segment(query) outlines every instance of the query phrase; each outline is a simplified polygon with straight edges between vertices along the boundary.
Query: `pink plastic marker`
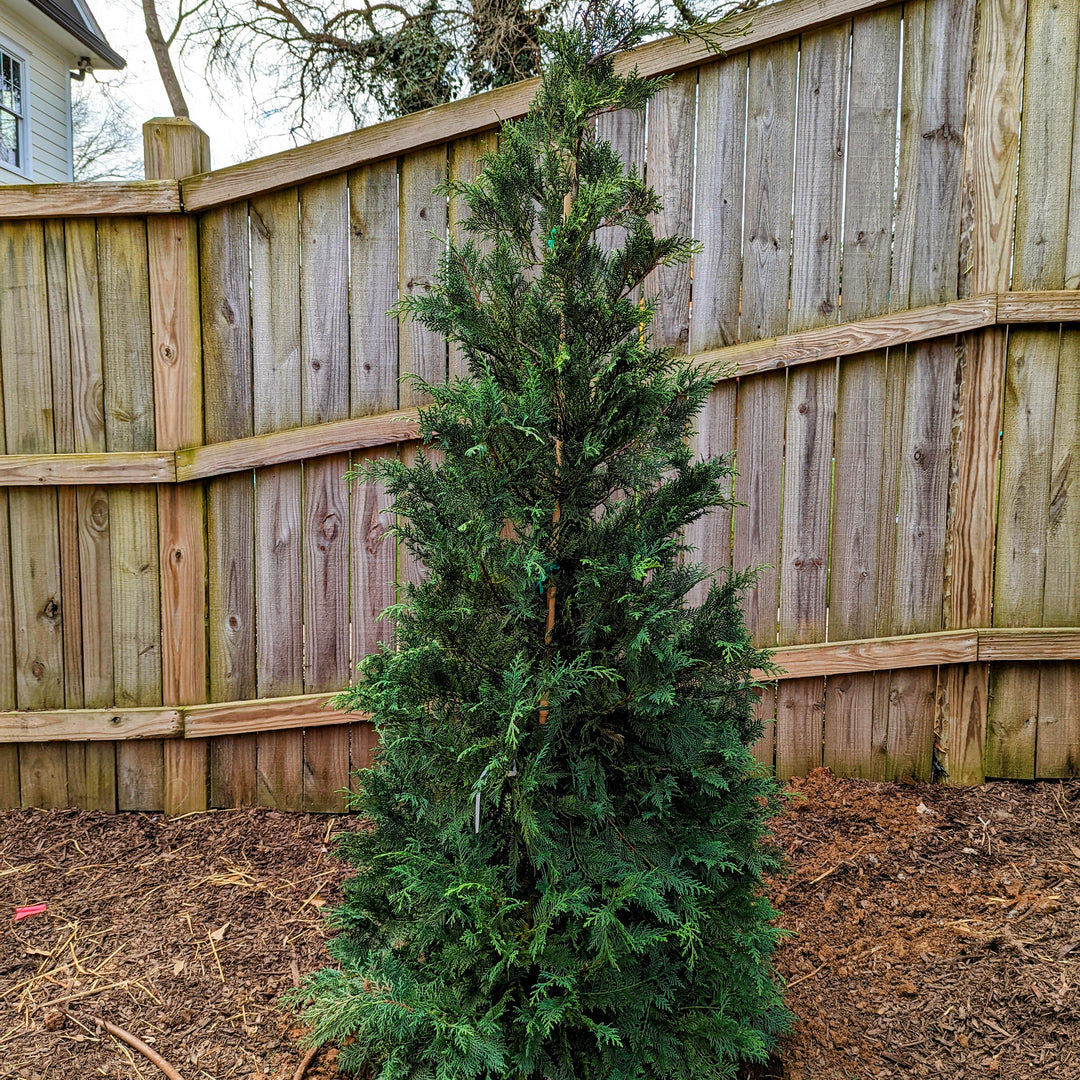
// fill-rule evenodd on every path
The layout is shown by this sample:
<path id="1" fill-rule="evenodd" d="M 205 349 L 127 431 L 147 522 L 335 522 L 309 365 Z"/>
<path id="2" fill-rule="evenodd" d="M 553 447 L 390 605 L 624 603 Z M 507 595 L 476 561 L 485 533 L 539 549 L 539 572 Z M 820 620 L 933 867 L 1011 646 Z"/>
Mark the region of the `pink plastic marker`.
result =
<path id="1" fill-rule="evenodd" d="M 39 904 L 17 907 L 14 918 L 15 922 L 26 918 L 46 912 L 47 906 L 44 902 Z"/>

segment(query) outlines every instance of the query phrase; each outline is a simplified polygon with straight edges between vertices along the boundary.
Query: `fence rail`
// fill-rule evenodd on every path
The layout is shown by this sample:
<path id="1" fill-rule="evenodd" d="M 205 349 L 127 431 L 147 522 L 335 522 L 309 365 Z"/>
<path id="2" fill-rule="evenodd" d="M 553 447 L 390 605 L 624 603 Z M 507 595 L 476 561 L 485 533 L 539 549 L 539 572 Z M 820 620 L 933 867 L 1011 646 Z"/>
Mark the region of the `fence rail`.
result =
<path id="1" fill-rule="evenodd" d="M 656 227 L 696 235 L 704 247 L 692 264 L 655 273 L 656 337 L 678 354 L 728 365 L 700 419 L 696 450 L 736 456 L 735 506 L 694 524 L 689 534 L 708 567 L 763 566 L 745 609 L 755 645 L 774 647 L 786 675 L 767 685 L 758 708 L 769 732 L 754 752 L 784 777 L 825 763 L 844 775 L 929 778 L 935 745 L 953 781 L 1080 774 L 1080 209 L 1073 161 L 1080 143 L 1080 25 L 1075 4 L 989 0 L 785 0 L 754 14 L 751 30 L 719 58 L 688 42 L 655 42 L 623 62 L 672 79 L 644 116 L 608 113 L 597 128 L 656 188 L 665 206 Z M 415 455 L 417 397 L 409 373 L 434 381 L 463 373 L 462 353 L 419 327 L 386 317 L 397 298 L 426 289 L 461 208 L 430 192 L 442 179 L 473 177 L 502 120 L 523 113 L 536 89 L 530 82 L 245 164 L 209 172 L 206 140 L 191 123 L 164 120 L 147 125 L 147 182 L 0 190 L 0 803 L 178 811 L 237 804 L 330 810 L 372 751 L 371 724 L 322 706 L 391 630 L 376 617 L 423 568 L 387 541 L 383 493 L 343 476 L 379 455 Z"/>
<path id="2" fill-rule="evenodd" d="M 182 483 L 355 450 L 411 442 L 419 438 L 416 409 L 313 425 L 163 453 L 158 451 L 87 454 L 33 454 L 0 456 L 0 487 L 36 486 Z M 711 364 L 728 373 L 718 377 L 717 386 L 739 377 L 960 334 L 991 326 L 1080 321 L 1080 295 L 1061 291 L 1019 293 L 996 293 L 788 335 L 778 338 L 723 347 L 685 358 L 689 362 Z"/>

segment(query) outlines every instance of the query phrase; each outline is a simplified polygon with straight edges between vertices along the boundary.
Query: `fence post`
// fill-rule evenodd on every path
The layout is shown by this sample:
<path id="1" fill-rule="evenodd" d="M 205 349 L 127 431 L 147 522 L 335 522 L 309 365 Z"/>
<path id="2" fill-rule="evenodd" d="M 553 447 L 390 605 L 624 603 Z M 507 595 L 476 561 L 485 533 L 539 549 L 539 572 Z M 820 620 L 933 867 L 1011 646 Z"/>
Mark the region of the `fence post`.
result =
<path id="1" fill-rule="evenodd" d="M 1008 290 L 1010 279 L 1021 90 L 1024 62 L 1027 5 L 1025 0 L 978 0 L 975 41 L 966 136 L 965 214 L 970 246 L 960 270 L 960 295 Z M 965 364 L 959 402 L 960 422 L 955 448 L 955 479 L 951 501 L 947 627 L 991 627 L 996 521 L 995 508 L 1006 349 L 1006 328 L 992 327 L 967 335 Z M 977 785 L 985 780 L 984 750 L 988 718 L 989 665 L 978 663 L 949 666 L 946 674 L 943 729 L 944 763 L 953 785 Z"/>
<path id="2" fill-rule="evenodd" d="M 156 442 L 158 450 L 171 450 L 203 443 L 203 401 L 197 220 L 185 214 L 148 216 L 148 237 Z M 206 578 L 206 536 L 204 495 L 201 484 L 159 486 L 158 501 L 161 570 L 162 686 L 163 704 L 194 704 L 206 701 L 207 687 L 205 582 Z M 143 125 L 146 179 L 177 179 L 210 169 L 209 137 L 188 119 L 159 117 Z M 179 815 L 208 808 L 207 740 L 172 739 L 164 742 L 164 811 Z"/>

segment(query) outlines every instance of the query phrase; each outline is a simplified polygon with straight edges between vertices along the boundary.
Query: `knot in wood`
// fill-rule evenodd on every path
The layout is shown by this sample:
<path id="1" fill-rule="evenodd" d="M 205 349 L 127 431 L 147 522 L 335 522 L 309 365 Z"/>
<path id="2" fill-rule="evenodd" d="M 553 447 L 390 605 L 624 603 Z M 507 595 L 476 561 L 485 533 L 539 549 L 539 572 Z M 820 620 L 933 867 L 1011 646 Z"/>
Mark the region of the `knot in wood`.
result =
<path id="1" fill-rule="evenodd" d="M 44 616 L 49 619 L 54 619 L 60 614 L 60 608 L 55 599 L 50 599 L 43 609 Z"/>
<path id="2" fill-rule="evenodd" d="M 45 672 L 44 665 L 39 661 L 36 660 L 32 662 L 30 670 L 35 678 L 40 679 L 44 676 Z"/>
<path id="3" fill-rule="evenodd" d="M 176 348 L 170 344 L 161 344 L 159 350 L 159 354 L 162 360 L 167 364 L 172 365 L 176 363 L 178 356 Z"/>

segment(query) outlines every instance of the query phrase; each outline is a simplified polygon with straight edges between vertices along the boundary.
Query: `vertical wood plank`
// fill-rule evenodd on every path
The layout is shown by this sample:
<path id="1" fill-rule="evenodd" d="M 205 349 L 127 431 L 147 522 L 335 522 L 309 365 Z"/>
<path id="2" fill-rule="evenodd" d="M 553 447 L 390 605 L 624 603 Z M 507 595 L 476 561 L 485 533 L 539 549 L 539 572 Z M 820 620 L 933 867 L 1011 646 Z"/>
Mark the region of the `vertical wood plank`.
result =
<path id="1" fill-rule="evenodd" d="M 1043 625 L 1080 625 L 1080 447 L 1080 333 L 1063 327 L 1058 366 L 1043 608 Z M 1035 775 L 1038 779 L 1080 775 L 1080 664 L 1064 660 L 1041 665 Z"/>
<path id="2" fill-rule="evenodd" d="M 1060 334 L 1060 327 L 1023 328 L 1009 334 L 1006 362 L 993 616 L 995 626 L 1044 624 L 1043 590 L 1046 579 Z M 1013 289 L 1061 288 L 1065 281 L 1068 230 L 1061 225 L 1071 186 L 1071 163 L 1061 148 L 1073 146 L 1079 28 L 1074 13 L 1049 0 L 1029 0 L 1025 51 L 1023 105 L 1012 281 Z M 1038 668 L 1005 663 L 992 670 L 986 753 L 986 775 L 1014 778 L 1034 777 L 1041 682 Z"/>
<path id="3" fill-rule="evenodd" d="M 72 449 L 78 453 L 105 452 L 106 446 L 104 411 L 100 299 L 96 227 L 94 220 L 68 220 L 65 224 L 66 263 L 72 395 Z M 85 707 L 107 707 L 113 703 L 112 597 L 109 532 L 109 497 L 105 488 L 89 486 L 75 489 L 79 577 L 79 590 L 70 596 L 67 605 L 80 604 L 80 614 L 83 703 Z M 116 808 L 116 745 L 105 741 L 68 745 L 69 800 L 81 809 L 113 812 Z"/>
<path id="4" fill-rule="evenodd" d="M 971 55 L 974 6 L 933 1 L 905 7 L 904 69 L 901 96 L 901 136 L 891 305 L 919 306 L 951 299 L 957 295 L 963 171 L 963 136 L 967 104 L 967 63 L 961 72 L 952 57 Z M 951 410 L 957 360 L 955 344 L 946 340 L 907 349 L 903 435 L 898 478 L 898 523 L 892 569 L 891 625 L 900 633 L 941 629 L 944 617 L 943 605 L 946 526 L 951 443 Z M 893 672 L 889 695 L 886 778 L 929 779 L 936 719 L 937 673 L 933 668 Z"/>
<path id="5" fill-rule="evenodd" d="M 98 221 L 98 242 L 106 443 L 108 451 L 152 450 L 155 443 L 152 355 L 146 227 L 142 219 L 110 218 Z M 117 705 L 161 705 L 160 579 L 156 491 L 149 488 L 112 488 L 109 495 L 110 581 L 112 592 L 114 700 Z M 118 810 L 162 810 L 164 805 L 163 750 L 162 740 L 140 740 L 117 744 Z"/>
<path id="6" fill-rule="evenodd" d="M 658 236 L 676 235 L 689 236 L 692 228 L 694 169 L 693 155 L 686 150 L 694 145 L 696 102 L 697 70 L 677 73 L 668 85 L 650 101 L 648 108 L 648 152 L 647 179 L 658 195 L 664 207 L 651 223 Z M 653 341 L 682 352 L 686 350 L 689 338 L 690 263 L 680 265 L 659 267 L 649 275 L 644 284 L 645 295 L 655 299 L 656 307 L 651 329 Z"/>
<path id="7" fill-rule="evenodd" d="M 688 343 L 690 353 L 734 343 L 737 339 L 742 240 L 743 171 L 745 147 L 746 57 L 736 57 L 700 68 L 698 90 L 697 159 L 694 180 L 694 232 L 705 248 L 693 262 L 693 302 Z M 694 449 L 703 460 L 730 455 L 735 451 L 736 385 L 728 381 L 714 390 L 703 412 L 697 417 Z M 694 549 L 688 557 L 713 570 L 731 565 L 731 508 L 718 508 L 685 529 L 686 542 Z M 699 604 L 705 598 L 708 583 L 702 583 L 686 597 L 689 604 Z"/>
<path id="8" fill-rule="evenodd" d="M 791 244 L 797 42 L 788 41 L 749 53 L 740 337 L 745 341 L 775 336 L 787 330 Z M 755 646 L 776 647 L 777 619 L 786 373 L 780 372 L 739 380 L 738 403 L 736 506 L 733 513 L 733 565 L 760 568 L 757 584 L 745 597 L 746 622 Z M 763 691 L 756 713 L 767 724 L 765 734 L 754 749 L 755 756 L 770 767 L 774 765 L 776 734 L 776 686 Z"/>
<path id="9" fill-rule="evenodd" d="M 64 221 L 58 220 L 45 221 L 45 239 L 53 395 L 53 420 L 55 447 L 58 453 L 74 453 L 74 412 L 72 366 L 72 345 L 69 333 L 69 304 Z M 57 489 L 61 594 L 64 599 L 61 623 L 64 661 L 65 704 L 69 708 L 82 708 L 84 701 L 82 644 L 83 636 L 80 597 L 79 540 L 77 487 L 61 487 Z M 73 742 L 60 747 L 64 755 L 67 781 L 66 804 L 83 808 L 87 803 L 86 754 L 89 742 Z"/>
<path id="10" fill-rule="evenodd" d="M 398 324 L 385 314 L 397 297 L 398 203 L 396 162 L 388 161 L 360 169 L 350 176 L 351 263 L 350 330 L 351 356 L 351 415 L 360 416 L 395 408 L 398 394 Z M 397 551 L 393 538 L 386 534 L 392 518 L 385 510 L 387 498 L 381 484 L 357 482 L 352 486 L 350 508 L 351 633 L 353 666 L 392 638 L 393 627 L 378 617 L 396 598 Z M 494 133 L 455 143 L 451 160 L 452 176 L 474 179 L 479 154 L 494 143 Z M 353 771 L 369 766 L 375 735 L 371 724 L 355 724 L 350 728 L 350 766 Z M 353 453 L 351 466 L 357 470 L 378 457 L 395 457 L 397 448 L 387 447 Z M 465 375 L 464 358 L 454 349 L 450 350 L 459 375 Z"/>
<path id="11" fill-rule="evenodd" d="M 900 54 L 900 11 L 896 9 L 861 16 L 853 22 L 845 191 L 842 321 L 866 318 L 887 311 L 893 213 L 894 140 L 886 134 L 895 132 Z M 838 375 L 833 518 L 831 527 L 829 639 L 838 640 L 872 637 L 876 631 L 877 599 L 881 570 L 879 532 L 893 509 L 882 505 L 887 356 L 883 350 L 841 360 Z M 873 761 L 875 681 L 874 674 L 844 674 L 827 678 L 823 763 L 840 776 L 868 776 Z"/>
<path id="12" fill-rule="evenodd" d="M 840 282 L 840 235 L 843 199 L 843 163 L 850 28 L 849 24 L 803 36 L 799 73 L 799 106 L 797 122 L 791 294 L 788 329 L 799 330 L 838 321 Z M 788 380 L 782 520 L 783 544 L 780 579 L 779 630 L 781 644 L 804 643 L 826 639 L 830 491 L 836 385 L 836 363 L 819 363 L 792 370 Z M 803 775 L 823 762 L 824 678 L 787 680 L 778 687 L 777 770 L 779 776 Z"/>
<path id="13" fill-rule="evenodd" d="M 52 453 L 55 449 L 50 320 L 44 227 L 40 221 L 0 224 L 0 274 L 6 285 L 0 292 L 0 342 L 7 451 L 11 453 Z M 62 629 L 60 544 L 57 491 L 14 488 L 8 493 L 12 593 L 13 597 L 16 707 L 33 709 L 63 707 L 65 690 Z M 66 748 L 56 744 L 25 744 L 18 749 L 22 805 L 49 808 L 67 804 Z M 60 342 L 60 364 L 64 364 L 66 342 Z"/>
<path id="14" fill-rule="evenodd" d="M 444 144 L 413 153 L 401 159 L 399 179 L 399 292 L 403 297 L 428 290 L 436 275 L 443 248 L 441 241 L 447 231 L 447 209 L 445 197 L 432 194 L 433 187 L 445 180 L 447 171 L 447 148 Z M 422 402 L 423 398 L 407 375 L 418 375 L 429 383 L 441 382 L 446 378 L 447 362 L 446 343 L 441 337 L 412 319 L 402 321 L 399 327 L 399 367 L 402 380 L 399 389 L 400 407 L 413 406 Z"/>
<path id="15" fill-rule="evenodd" d="M 965 189 L 970 190 L 970 249 L 966 266 L 961 259 L 961 295 L 1001 290 L 1009 287 L 1027 5 L 1025 0 L 980 0 L 976 14 L 977 32 L 969 106 Z M 960 393 L 954 488 L 950 494 L 949 627 L 956 628 L 991 625 L 999 434 L 1001 427 L 1007 333 L 1005 328 L 993 327 L 967 337 Z M 946 671 L 941 763 L 953 785 L 978 785 L 985 779 L 984 754 L 989 705 L 989 664 L 953 665 Z"/>
<path id="16" fill-rule="evenodd" d="M 199 292 L 199 240 L 197 223 L 191 216 L 150 215 L 147 220 L 156 436 L 156 448 L 168 450 L 201 444 L 203 434 L 203 395 Z M 206 519 L 202 485 L 163 486 L 158 493 L 158 511 L 161 577 L 162 695 L 165 704 L 198 703 L 207 700 L 206 627 Z M 144 161 L 146 178 L 176 178 L 210 168 L 209 140 L 203 131 L 184 117 L 144 124 Z M 164 742 L 164 812 L 174 815 L 204 810 L 208 804 L 207 762 L 208 748 L 205 740 L 171 740 Z"/>
<path id="17" fill-rule="evenodd" d="M 293 188 L 261 197 L 250 203 L 254 425 L 256 435 L 302 425 L 300 349 L 300 251 L 298 192 Z M 256 474 L 255 583 L 258 657 L 257 680 L 259 696 L 284 696 L 303 693 L 302 524 L 302 466 L 298 463 L 258 470 Z M 303 733 L 299 731 L 260 733 L 257 744 L 256 802 L 283 810 L 300 810 L 303 790 Z"/>
<path id="18" fill-rule="evenodd" d="M 448 169 L 450 179 L 474 183 L 480 171 L 480 159 L 483 154 L 494 152 L 497 147 L 498 133 L 493 131 L 470 136 L 448 144 Z M 448 225 L 450 238 L 459 246 L 471 241 L 483 251 L 490 250 L 490 245 L 480 237 L 470 233 L 462 227 L 461 221 L 469 214 L 462 198 L 455 196 L 450 200 Z M 452 379 L 464 377 L 467 373 L 467 361 L 465 355 L 456 343 L 450 342 L 448 346 L 448 376 Z"/>
<path id="19" fill-rule="evenodd" d="M 301 290 L 301 354 L 302 422 L 309 425 L 348 417 L 350 401 L 348 282 L 349 214 L 347 177 L 341 175 L 300 188 Z M 304 679 L 306 692 L 341 689 L 349 680 L 349 499 L 345 476 L 349 466 L 349 455 L 336 455 L 304 463 Z M 349 758 L 348 728 L 307 729 L 304 735 L 304 808 L 308 810 L 342 810 L 340 791 L 348 786 Z"/>
<path id="20" fill-rule="evenodd" d="M 209 443 L 253 435 L 253 390 L 249 265 L 248 206 L 243 202 L 208 212 L 199 222 L 203 362 L 206 406 L 205 433 Z M 214 479 L 207 485 L 209 598 L 209 675 L 211 700 L 237 700 L 257 696 L 253 475 L 248 472 Z M 257 736 L 240 734 L 211 740 L 209 756 L 210 805 L 220 807 L 255 804 Z"/>
<path id="21" fill-rule="evenodd" d="M 597 117 L 595 127 L 597 139 L 608 141 L 626 168 L 636 167 L 639 175 L 643 175 L 645 160 L 645 134 L 646 122 L 645 113 L 624 109 L 605 113 Z M 610 251 L 622 245 L 625 235 L 625 230 L 608 227 L 598 230 L 597 241 L 602 250 Z"/>

